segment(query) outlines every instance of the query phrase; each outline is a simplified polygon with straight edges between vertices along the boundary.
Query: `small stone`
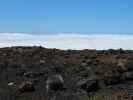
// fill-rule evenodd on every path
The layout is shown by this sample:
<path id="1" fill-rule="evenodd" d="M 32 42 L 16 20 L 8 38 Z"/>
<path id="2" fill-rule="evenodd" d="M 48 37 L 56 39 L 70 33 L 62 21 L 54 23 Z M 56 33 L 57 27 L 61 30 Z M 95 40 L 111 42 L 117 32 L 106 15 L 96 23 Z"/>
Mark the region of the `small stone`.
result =
<path id="1" fill-rule="evenodd" d="M 32 77 L 30 78 L 38 77 L 44 74 L 43 72 L 25 72 L 24 75 L 26 77 Z"/>
<path id="2" fill-rule="evenodd" d="M 87 66 L 87 63 L 83 62 L 82 64 L 81 62 L 81 66 Z"/>
<path id="3" fill-rule="evenodd" d="M 35 90 L 35 89 L 32 82 L 28 81 L 24 82 L 23 83 L 19 85 L 19 91 L 22 92 L 31 92 Z"/>
<path id="4" fill-rule="evenodd" d="M 9 86 L 13 86 L 15 84 L 13 82 L 9 82 L 8 85 Z"/>
<path id="5" fill-rule="evenodd" d="M 44 60 L 40 60 L 41 65 L 42 64 L 45 64 L 47 62 Z"/>
<path id="6" fill-rule="evenodd" d="M 49 77 L 46 82 L 46 86 L 47 92 L 50 90 L 58 91 L 59 90 L 63 90 L 64 88 L 64 81 L 61 75 L 56 75 Z"/>
<path id="7" fill-rule="evenodd" d="M 25 71 L 24 76 L 29 77 L 33 77 L 33 72 L 26 72 Z"/>

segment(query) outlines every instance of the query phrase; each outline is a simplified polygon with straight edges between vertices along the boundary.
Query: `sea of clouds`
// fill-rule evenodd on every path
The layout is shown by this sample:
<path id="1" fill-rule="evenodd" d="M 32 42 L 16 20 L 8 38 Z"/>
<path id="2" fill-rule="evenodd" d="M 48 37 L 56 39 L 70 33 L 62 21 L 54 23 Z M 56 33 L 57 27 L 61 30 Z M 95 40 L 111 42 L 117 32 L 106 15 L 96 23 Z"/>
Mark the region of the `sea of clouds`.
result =
<path id="1" fill-rule="evenodd" d="M 0 47 L 4 47 L 19 46 L 43 46 L 48 48 L 52 48 L 65 49 L 79 49 L 77 50 L 86 49 L 99 49 L 97 50 L 106 49 L 117 49 L 121 48 L 126 49 L 133 49 L 133 35 L 119 35 L 121 34 L 114 35 L 108 34 L 110 35 L 102 34 L 93 34 L 89 35 L 81 34 L 70 34 L 62 33 L 49 35 L 39 34 L 40 35 L 35 34 L 17 33 L 0 33 Z"/>

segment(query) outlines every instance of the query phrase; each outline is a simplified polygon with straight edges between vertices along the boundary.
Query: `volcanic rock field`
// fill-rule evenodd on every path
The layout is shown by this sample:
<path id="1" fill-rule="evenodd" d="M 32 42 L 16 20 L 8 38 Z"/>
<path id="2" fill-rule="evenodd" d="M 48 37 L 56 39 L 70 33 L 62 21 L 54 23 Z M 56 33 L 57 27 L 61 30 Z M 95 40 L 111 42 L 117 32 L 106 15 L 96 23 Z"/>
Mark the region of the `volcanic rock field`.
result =
<path id="1" fill-rule="evenodd" d="M 79 50 L 68 50 L 50 49 L 42 47 L 35 46 L 31 47 L 21 47 L 18 46 L 14 47 L 10 47 L 0 48 L 0 100 L 133 100 L 133 50 L 127 50 L 119 49 L 115 50 L 111 49 L 107 50 L 93 50 L 89 49 Z"/>

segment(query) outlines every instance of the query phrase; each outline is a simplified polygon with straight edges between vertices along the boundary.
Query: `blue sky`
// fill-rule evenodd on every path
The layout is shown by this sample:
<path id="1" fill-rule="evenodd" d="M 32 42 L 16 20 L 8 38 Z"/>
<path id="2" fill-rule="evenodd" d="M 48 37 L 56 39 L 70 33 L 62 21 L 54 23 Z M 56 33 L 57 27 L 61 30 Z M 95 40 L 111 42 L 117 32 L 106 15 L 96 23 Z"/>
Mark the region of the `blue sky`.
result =
<path id="1" fill-rule="evenodd" d="M 91 33 L 133 33 L 133 0 L 0 0 L 0 32 L 14 32 L 43 33 L 68 32 Z"/>

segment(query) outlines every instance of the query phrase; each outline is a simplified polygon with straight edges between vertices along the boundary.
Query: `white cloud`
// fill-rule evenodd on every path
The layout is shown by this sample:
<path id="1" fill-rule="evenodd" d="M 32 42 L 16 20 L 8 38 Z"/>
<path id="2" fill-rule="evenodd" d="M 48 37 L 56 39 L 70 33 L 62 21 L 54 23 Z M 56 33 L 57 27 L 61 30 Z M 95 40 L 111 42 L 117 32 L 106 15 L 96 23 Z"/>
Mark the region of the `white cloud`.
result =
<path id="1" fill-rule="evenodd" d="M 63 34 L 63 33 L 51 35 L 35 35 L 20 33 L 0 33 L 0 47 L 18 46 L 41 46 L 39 45 L 50 48 L 67 49 L 111 49 L 109 48 L 116 49 L 120 48 L 127 49 L 133 49 L 133 35 L 90 35 L 72 34 Z"/>

